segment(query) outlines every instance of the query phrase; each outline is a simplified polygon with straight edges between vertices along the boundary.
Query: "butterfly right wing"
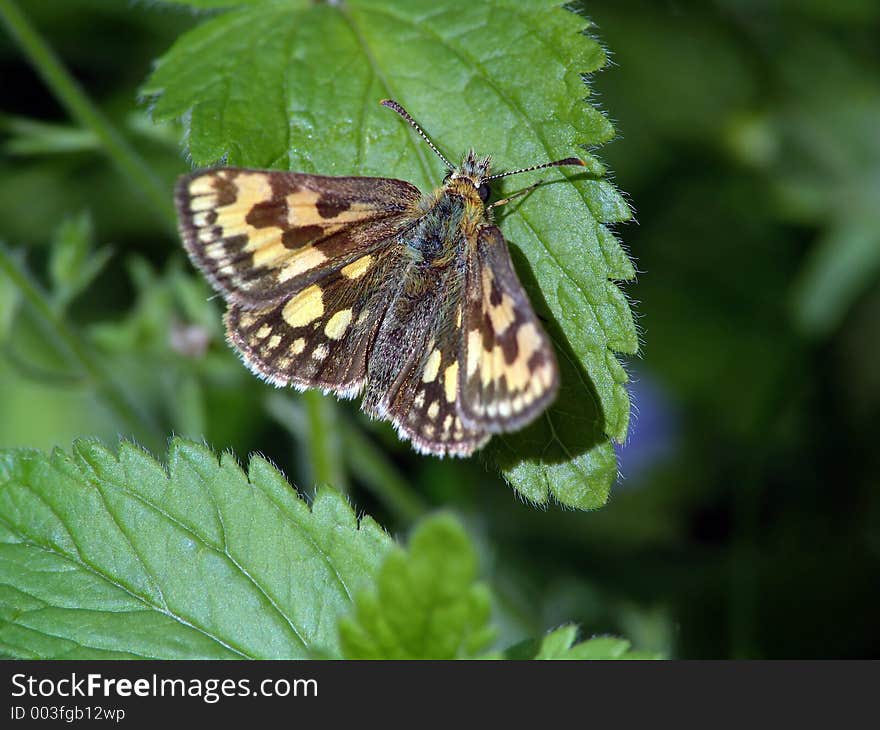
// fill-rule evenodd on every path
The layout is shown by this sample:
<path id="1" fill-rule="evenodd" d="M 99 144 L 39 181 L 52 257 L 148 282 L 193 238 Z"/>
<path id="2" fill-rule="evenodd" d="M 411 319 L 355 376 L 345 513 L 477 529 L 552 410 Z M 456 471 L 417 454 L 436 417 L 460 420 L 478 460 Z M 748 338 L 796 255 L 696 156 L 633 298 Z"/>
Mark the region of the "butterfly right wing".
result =
<path id="1" fill-rule="evenodd" d="M 559 373 L 553 346 L 536 315 L 514 269 L 506 242 L 498 227 L 487 225 L 478 232 L 476 246 L 468 255 L 465 314 L 461 345 L 461 357 L 459 411 L 465 426 L 494 433 L 517 430 L 535 419 L 556 397 L 559 387 Z"/>

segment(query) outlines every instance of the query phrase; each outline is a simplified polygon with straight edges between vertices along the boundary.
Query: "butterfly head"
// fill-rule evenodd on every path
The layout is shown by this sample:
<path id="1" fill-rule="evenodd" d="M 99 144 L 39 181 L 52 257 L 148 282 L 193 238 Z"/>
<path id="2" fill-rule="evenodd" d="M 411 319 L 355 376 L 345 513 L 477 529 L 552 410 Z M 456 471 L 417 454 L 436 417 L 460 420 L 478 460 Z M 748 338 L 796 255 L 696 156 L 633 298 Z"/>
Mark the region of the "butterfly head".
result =
<path id="1" fill-rule="evenodd" d="M 460 167 L 456 168 L 439 150 L 409 113 L 398 103 L 389 99 L 384 99 L 379 103 L 401 115 L 425 141 L 450 170 L 443 181 L 454 185 L 465 196 L 470 197 L 475 190 L 481 202 L 485 204 L 490 196 L 490 181 L 512 175 L 550 167 L 567 166 L 587 166 L 580 158 L 569 158 L 495 174 L 489 176 L 490 156 L 478 157 L 472 148 L 465 157 Z"/>
<path id="2" fill-rule="evenodd" d="M 478 157 L 472 148 L 464 158 L 460 167 L 450 170 L 445 177 L 445 182 L 456 181 L 456 187 L 463 188 L 469 193 L 476 191 L 482 203 L 486 203 L 491 193 L 489 184 L 486 180 L 490 167 L 490 156 Z"/>

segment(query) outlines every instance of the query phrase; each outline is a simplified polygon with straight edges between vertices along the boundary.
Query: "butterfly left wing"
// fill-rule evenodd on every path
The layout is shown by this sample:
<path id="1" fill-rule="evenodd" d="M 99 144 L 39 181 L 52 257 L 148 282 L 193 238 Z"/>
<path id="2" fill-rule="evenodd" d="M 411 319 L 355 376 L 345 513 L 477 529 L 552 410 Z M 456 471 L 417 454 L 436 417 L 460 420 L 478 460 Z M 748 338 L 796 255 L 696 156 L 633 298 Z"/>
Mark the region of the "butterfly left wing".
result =
<path id="1" fill-rule="evenodd" d="M 249 369 L 263 379 L 277 386 L 291 385 L 300 389 L 315 387 L 334 392 L 340 397 L 355 397 L 364 385 L 368 355 L 389 299 L 398 285 L 403 255 L 399 249 L 391 249 L 378 256 L 367 254 L 339 271 L 331 273 L 281 302 L 257 309 L 230 303 L 225 319 L 228 336 Z"/>
<path id="2" fill-rule="evenodd" d="M 493 433 L 519 429 L 533 420 L 555 399 L 559 385 L 558 368 L 552 346 L 516 275 L 505 240 L 497 226 L 485 226 L 478 232 L 476 245 L 468 256 L 466 292 L 460 361 L 458 409 L 465 427 Z"/>
<path id="3" fill-rule="evenodd" d="M 277 385 L 292 385 L 299 388 L 318 387 L 349 398 L 359 391 L 364 383 L 366 352 L 382 310 L 384 287 L 395 279 L 393 272 L 399 261 L 392 244 L 396 236 L 417 220 L 415 209 L 422 196 L 416 187 L 403 181 L 381 178 L 330 177 L 305 174 L 219 167 L 180 178 L 175 194 L 182 236 L 190 257 L 229 304 L 225 321 L 229 338 L 251 371 Z"/>
<path id="4" fill-rule="evenodd" d="M 218 167 L 179 178 L 175 195 L 182 237 L 190 257 L 227 301 L 249 308 L 261 308 L 293 295 L 327 275 L 387 246 L 390 240 L 417 219 L 415 209 L 422 196 L 418 188 L 404 181 L 383 178 L 318 176 L 299 173 Z"/>

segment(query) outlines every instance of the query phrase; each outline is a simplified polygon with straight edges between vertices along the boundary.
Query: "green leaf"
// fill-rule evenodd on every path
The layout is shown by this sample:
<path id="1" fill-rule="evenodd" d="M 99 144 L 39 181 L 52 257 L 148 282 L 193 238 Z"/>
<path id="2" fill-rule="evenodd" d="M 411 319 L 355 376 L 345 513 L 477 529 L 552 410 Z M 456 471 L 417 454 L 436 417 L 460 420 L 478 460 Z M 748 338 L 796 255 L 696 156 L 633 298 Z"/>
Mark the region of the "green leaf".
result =
<path id="1" fill-rule="evenodd" d="M 124 443 L 116 456 L 92 440 L 76 442 L 71 455 L 23 450 L 0 451 L 0 653 L 23 658 L 293 658 L 339 654 L 337 617 L 350 608 L 351 596 L 372 585 L 377 568 L 393 542 L 369 517 L 358 521 L 346 501 L 333 490 L 320 491 L 310 509 L 263 458 L 252 457 L 246 475 L 228 453 L 219 458 L 205 447 L 180 440 L 171 441 L 167 471 L 143 451 Z"/>
<path id="2" fill-rule="evenodd" d="M 379 573 L 376 588 L 356 596 L 354 617 L 340 620 L 340 634 L 344 657 L 351 659 L 459 659 L 479 656 L 492 641 L 494 630 L 489 626 L 490 598 L 488 589 L 477 581 L 477 559 L 472 545 L 458 521 L 449 514 L 426 519 L 413 535 L 407 552 L 398 547 L 389 553 Z"/>
<path id="3" fill-rule="evenodd" d="M 49 259 L 49 272 L 52 285 L 53 306 L 62 310 L 78 295 L 83 292 L 105 267 L 111 255 L 109 247 L 94 251 L 94 231 L 91 217 L 86 211 L 62 222 L 56 230 Z"/>
<path id="4" fill-rule="evenodd" d="M 479 582 L 476 550 L 457 518 L 445 513 L 420 521 L 405 551 L 368 517 L 358 520 L 342 496 L 331 488 L 320 490 L 310 509 L 277 471 L 262 458 L 252 457 L 246 475 L 230 455 L 218 456 L 196 443 L 173 439 L 166 469 L 137 447 L 124 442 L 116 455 L 94 441 L 78 441 L 70 454 L 19 449 L 0 451 L 0 654 L 23 658 L 395 658 L 469 659 L 500 656 L 489 651 L 496 633 L 490 622 L 492 598 L 488 586 Z M 537 659 L 636 658 L 625 640 L 604 638 L 575 644 L 576 629 L 567 625 L 544 638 Z M 524 643 L 517 657 L 535 656 L 535 649 Z"/>
<path id="5" fill-rule="evenodd" d="M 100 148 L 100 141 L 94 132 L 67 124 L 49 123 L 31 118 L 0 114 L 0 129 L 10 136 L 3 144 L 4 151 L 10 155 L 28 156 L 33 155 L 54 155 L 74 152 L 93 151 Z"/>
<path id="6" fill-rule="evenodd" d="M 5 272 L 0 267 L 0 346 L 6 345 L 12 332 L 18 313 L 22 298 L 20 290 Z"/>
<path id="7" fill-rule="evenodd" d="M 569 624 L 552 631 L 545 636 L 534 659 L 543 660 L 603 660 L 626 659 L 653 659 L 658 657 L 652 655 L 636 652 L 630 650 L 630 642 L 622 638 L 610 637 L 597 637 L 575 644 L 578 632 L 577 626 Z"/>
<path id="8" fill-rule="evenodd" d="M 826 231 L 806 258 L 806 263 L 793 284 L 791 298 L 794 317 L 799 329 L 812 336 L 822 336 L 834 331 L 858 298 L 877 278 L 880 271 L 880 216 L 875 213 L 871 216 L 867 215 L 840 224 Z"/>
<path id="9" fill-rule="evenodd" d="M 604 166 L 583 149 L 609 141 L 614 131 L 604 116 L 583 100 L 590 93 L 582 78 L 605 65 L 606 55 L 598 43 L 584 34 L 587 21 L 551 0 L 462 2 L 435 0 L 348 0 L 344 3 L 253 1 L 213 16 L 185 35 L 163 56 L 143 90 L 152 99 L 154 120 L 185 119 L 190 157 L 200 166 L 223 160 L 233 165 L 289 169 L 326 174 L 353 174 L 401 177 L 429 191 L 443 178 L 443 165 L 409 127 L 376 102 L 385 97 L 395 98 L 420 120 L 437 144 L 455 158 L 474 145 L 493 155 L 496 169 L 504 170 L 579 154 L 588 162 L 584 172 L 547 172 L 547 184 L 503 210 L 500 225 L 511 246 L 518 270 L 539 315 L 545 318 L 563 363 L 563 395 L 538 423 L 488 450 L 509 482 L 532 502 L 545 503 L 552 497 L 569 507 L 592 508 L 603 504 L 617 473 L 611 441 L 625 438 L 630 414 L 625 372 L 614 353 L 634 353 L 639 343 L 628 303 L 615 282 L 634 278 L 634 269 L 607 224 L 629 219 L 630 211 L 622 197 L 604 177 Z M 531 183 L 533 176 L 505 180 L 507 193 Z M 190 5 L 218 7 L 234 3 L 201 1 Z"/>

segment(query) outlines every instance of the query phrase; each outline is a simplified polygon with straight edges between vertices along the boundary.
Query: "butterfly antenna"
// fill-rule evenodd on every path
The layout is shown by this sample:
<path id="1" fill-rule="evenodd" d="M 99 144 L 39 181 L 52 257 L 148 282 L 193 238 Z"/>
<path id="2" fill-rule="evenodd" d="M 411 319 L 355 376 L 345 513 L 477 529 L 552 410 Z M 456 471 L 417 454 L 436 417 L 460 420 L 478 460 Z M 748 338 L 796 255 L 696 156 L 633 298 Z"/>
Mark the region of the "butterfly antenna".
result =
<path id="1" fill-rule="evenodd" d="M 585 168 L 586 164 L 582 159 L 572 157 L 548 163 L 541 164 L 529 167 L 492 175 L 484 180 L 485 182 L 517 174 L 551 167 L 566 166 L 581 166 Z"/>
<path id="2" fill-rule="evenodd" d="M 455 168 L 433 143 L 414 119 L 400 104 L 393 100 L 389 99 L 380 100 L 380 104 L 395 111 L 409 123 L 431 148 L 435 153 L 450 169 L 454 170 Z"/>

